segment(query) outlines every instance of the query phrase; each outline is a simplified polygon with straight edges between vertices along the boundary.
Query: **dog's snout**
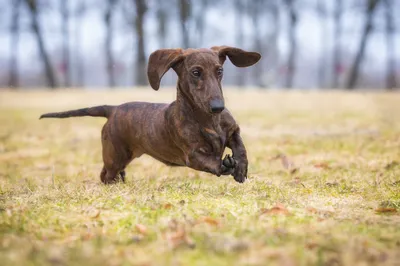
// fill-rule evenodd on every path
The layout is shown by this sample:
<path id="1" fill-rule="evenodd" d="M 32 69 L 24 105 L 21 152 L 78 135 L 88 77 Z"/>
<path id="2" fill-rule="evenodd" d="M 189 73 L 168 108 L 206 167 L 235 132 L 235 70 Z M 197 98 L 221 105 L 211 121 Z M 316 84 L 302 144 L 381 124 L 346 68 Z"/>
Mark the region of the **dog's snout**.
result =
<path id="1" fill-rule="evenodd" d="M 219 113 L 223 111 L 225 107 L 224 106 L 224 101 L 220 99 L 214 99 L 210 101 L 210 108 L 212 113 Z"/>

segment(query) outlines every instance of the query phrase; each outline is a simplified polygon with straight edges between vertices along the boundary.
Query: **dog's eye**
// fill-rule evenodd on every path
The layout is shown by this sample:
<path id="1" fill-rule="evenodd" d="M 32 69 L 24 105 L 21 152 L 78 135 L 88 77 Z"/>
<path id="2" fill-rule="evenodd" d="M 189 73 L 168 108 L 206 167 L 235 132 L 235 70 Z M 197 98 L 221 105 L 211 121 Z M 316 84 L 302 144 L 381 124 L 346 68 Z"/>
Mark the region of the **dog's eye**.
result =
<path id="1" fill-rule="evenodd" d="M 218 76 L 222 76 L 223 74 L 223 69 L 222 68 L 218 68 L 217 73 Z"/>
<path id="2" fill-rule="evenodd" d="M 198 77 L 200 77 L 201 74 L 199 70 L 194 70 L 191 72 L 193 76 Z"/>

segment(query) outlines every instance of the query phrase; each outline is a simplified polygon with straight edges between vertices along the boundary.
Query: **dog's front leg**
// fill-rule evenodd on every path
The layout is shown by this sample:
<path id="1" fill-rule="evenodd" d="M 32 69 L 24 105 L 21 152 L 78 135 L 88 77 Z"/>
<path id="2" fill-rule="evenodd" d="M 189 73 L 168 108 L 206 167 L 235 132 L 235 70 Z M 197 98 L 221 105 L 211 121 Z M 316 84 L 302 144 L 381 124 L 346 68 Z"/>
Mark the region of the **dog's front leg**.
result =
<path id="1" fill-rule="evenodd" d="M 200 151 L 196 150 L 195 150 L 190 153 L 190 154 L 187 159 L 186 165 L 191 168 L 197 170 L 207 172 L 215 175 L 220 176 L 224 173 L 225 169 L 223 165 L 222 166 L 222 162 L 221 158 L 210 156 L 210 155 Z"/>
<path id="2" fill-rule="evenodd" d="M 233 158 L 236 162 L 236 164 L 235 169 L 233 173 L 234 179 L 238 182 L 242 183 L 246 180 L 247 176 L 248 165 L 247 154 L 245 147 L 241 138 L 239 129 L 237 129 L 231 136 L 228 140 L 227 146 L 232 150 L 233 154 Z"/>

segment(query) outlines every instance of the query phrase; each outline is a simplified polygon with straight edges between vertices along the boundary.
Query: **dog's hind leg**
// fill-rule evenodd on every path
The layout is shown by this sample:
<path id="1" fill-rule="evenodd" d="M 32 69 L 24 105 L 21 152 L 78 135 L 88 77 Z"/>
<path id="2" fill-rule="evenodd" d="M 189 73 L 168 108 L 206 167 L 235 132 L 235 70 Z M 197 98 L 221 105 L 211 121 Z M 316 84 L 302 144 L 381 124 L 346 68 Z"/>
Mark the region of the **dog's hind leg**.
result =
<path id="1" fill-rule="evenodd" d="M 115 183 L 119 181 L 119 179 L 120 177 L 121 181 L 125 183 L 125 177 L 126 175 L 125 170 L 120 171 L 119 173 L 119 177 L 118 179 L 118 175 L 110 175 L 112 174 L 107 175 L 107 170 L 103 165 L 103 170 L 101 170 L 100 177 L 101 182 L 105 183 L 103 184 L 108 184 Z M 111 171 L 110 171 L 111 173 L 113 172 Z"/>
<path id="2" fill-rule="evenodd" d="M 112 184 L 118 182 L 118 171 L 117 171 L 113 169 L 108 169 L 104 166 L 100 175 L 101 181 L 105 184 Z"/>
<path id="3" fill-rule="evenodd" d="M 120 181 L 125 182 L 126 173 L 125 170 L 126 166 L 132 161 L 133 157 L 133 153 L 121 147 L 124 146 L 117 146 L 121 149 L 114 149 L 115 146 L 109 146 L 103 142 L 103 158 L 104 166 L 100 176 L 102 182 L 106 184 L 115 183 Z"/>
<path id="4" fill-rule="evenodd" d="M 103 183 L 106 183 L 106 179 L 105 179 L 107 171 L 104 166 L 103 166 L 102 170 L 100 174 L 100 178 Z"/>
<path id="5" fill-rule="evenodd" d="M 125 167 L 129 164 L 132 159 L 131 153 L 119 151 L 116 153 L 112 152 L 111 153 L 109 149 L 106 155 L 103 151 L 103 156 L 104 166 L 100 176 L 102 182 L 106 184 L 115 183 L 121 181 L 125 182 L 125 175 L 126 177 Z"/>

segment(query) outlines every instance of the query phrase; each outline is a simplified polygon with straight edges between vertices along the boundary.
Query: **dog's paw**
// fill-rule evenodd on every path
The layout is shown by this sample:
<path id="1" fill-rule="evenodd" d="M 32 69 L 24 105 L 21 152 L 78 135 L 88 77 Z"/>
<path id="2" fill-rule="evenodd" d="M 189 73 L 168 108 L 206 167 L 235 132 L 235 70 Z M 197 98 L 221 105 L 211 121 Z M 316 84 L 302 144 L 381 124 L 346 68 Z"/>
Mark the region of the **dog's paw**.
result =
<path id="1" fill-rule="evenodd" d="M 236 182 L 243 183 L 247 178 L 247 164 L 243 163 L 239 163 L 235 168 L 234 173 L 233 171 L 233 176 Z"/>
<path id="2" fill-rule="evenodd" d="M 234 172 L 235 168 L 237 164 L 237 163 L 230 155 L 226 155 L 222 161 L 221 168 L 221 175 L 232 175 Z"/>
<path id="3" fill-rule="evenodd" d="M 224 158 L 222 162 L 223 165 L 228 168 L 235 168 L 237 164 L 236 160 L 228 154 L 224 157 Z"/>
<path id="4" fill-rule="evenodd" d="M 232 175 L 234 172 L 234 168 L 228 168 L 222 164 L 221 167 L 221 175 Z"/>

